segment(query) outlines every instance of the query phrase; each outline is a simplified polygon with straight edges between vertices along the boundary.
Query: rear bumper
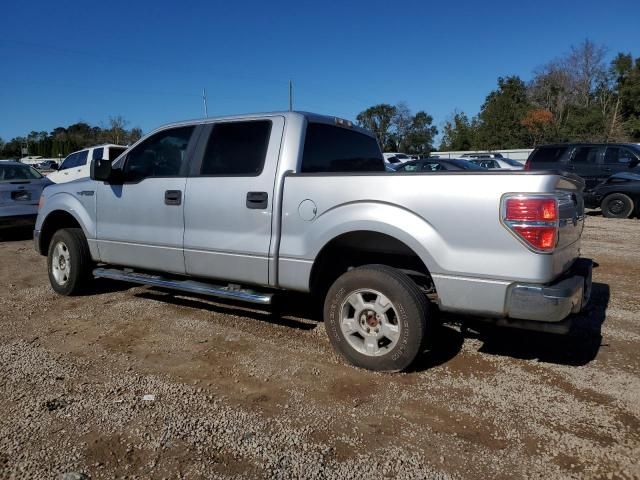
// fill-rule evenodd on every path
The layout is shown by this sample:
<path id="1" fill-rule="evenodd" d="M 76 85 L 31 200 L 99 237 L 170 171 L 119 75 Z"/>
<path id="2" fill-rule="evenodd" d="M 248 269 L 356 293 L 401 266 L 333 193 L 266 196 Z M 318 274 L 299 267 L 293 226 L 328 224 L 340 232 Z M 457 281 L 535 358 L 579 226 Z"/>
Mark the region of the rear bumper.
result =
<path id="1" fill-rule="evenodd" d="M 33 226 L 35 223 L 37 215 L 35 214 L 27 214 L 21 215 L 0 216 L 0 228 L 12 228 L 28 226 Z"/>
<path id="2" fill-rule="evenodd" d="M 578 313 L 585 308 L 591 295 L 592 275 L 592 263 L 590 259 L 578 259 L 569 271 L 559 279 L 549 284 L 544 285 L 516 283 L 510 286 L 507 296 L 507 316 L 511 319 L 553 323 L 560 322 L 573 313 Z"/>

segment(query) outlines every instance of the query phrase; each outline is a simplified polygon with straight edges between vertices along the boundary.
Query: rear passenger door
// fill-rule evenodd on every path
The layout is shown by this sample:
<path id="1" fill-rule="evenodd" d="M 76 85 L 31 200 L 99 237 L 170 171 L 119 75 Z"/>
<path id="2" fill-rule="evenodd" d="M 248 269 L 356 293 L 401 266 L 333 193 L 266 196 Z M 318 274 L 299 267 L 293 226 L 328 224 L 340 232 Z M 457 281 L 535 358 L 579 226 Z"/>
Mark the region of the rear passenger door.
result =
<path id="1" fill-rule="evenodd" d="M 635 153 L 629 149 L 621 146 L 608 146 L 606 149 L 602 165 L 602 177 L 608 177 L 611 175 L 629 170 L 630 164 L 638 159 Z"/>
<path id="2" fill-rule="evenodd" d="M 204 127 L 197 154 L 186 184 L 185 211 L 184 253 L 186 273 L 195 276 L 266 285 L 269 284 L 268 259 L 273 219 L 273 195 L 285 117 L 274 116 L 267 118 L 251 119 L 214 123 Z"/>
<path id="3" fill-rule="evenodd" d="M 600 146 L 579 146 L 574 149 L 571 156 L 569 164 L 569 169 L 584 179 L 586 184 L 586 189 L 592 189 L 598 183 L 602 175 L 600 168 L 601 158 L 605 149 Z"/>

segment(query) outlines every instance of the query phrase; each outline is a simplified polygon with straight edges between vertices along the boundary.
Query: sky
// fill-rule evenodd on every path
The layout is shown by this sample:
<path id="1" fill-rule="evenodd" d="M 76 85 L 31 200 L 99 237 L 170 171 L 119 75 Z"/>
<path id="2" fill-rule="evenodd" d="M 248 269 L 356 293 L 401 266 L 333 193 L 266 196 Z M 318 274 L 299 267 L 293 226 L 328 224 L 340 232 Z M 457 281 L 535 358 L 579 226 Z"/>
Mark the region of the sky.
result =
<path id="1" fill-rule="evenodd" d="M 164 1 L 143 2 L 114 0 L 96 2 L 7 0 L 0 8 L 3 20 L 0 35 L 0 137 L 4 140 L 81 121 L 105 127 L 110 117 L 121 115 L 129 122 L 128 127 L 141 127 L 145 133 L 167 122 L 204 117 L 202 90 L 206 88 L 209 116 L 288 109 L 288 80 L 293 82 L 294 109 L 354 119 L 359 112 L 374 104 L 406 102 L 413 111 L 426 110 L 439 128 L 457 110 L 474 116 L 500 76 L 517 75 L 528 81 L 535 68 L 563 54 L 586 38 L 607 47 L 610 59 L 618 52 L 626 52 L 640 58 L 640 1 L 540 0 L 533 2 L 501 1 L 317 1 Z"/>

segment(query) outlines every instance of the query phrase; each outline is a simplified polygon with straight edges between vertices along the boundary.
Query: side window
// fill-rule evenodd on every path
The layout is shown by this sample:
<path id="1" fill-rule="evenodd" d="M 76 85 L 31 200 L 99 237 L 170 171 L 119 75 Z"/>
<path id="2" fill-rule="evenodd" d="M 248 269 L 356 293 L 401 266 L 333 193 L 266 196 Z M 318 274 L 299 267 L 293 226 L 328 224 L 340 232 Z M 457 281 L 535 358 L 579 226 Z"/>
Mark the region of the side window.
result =
<path id="1" fill-rule="evenodd" d="M 599 154 L 601 150 L 599 147 L 578 147 L 575 151 L 571 160 L 571 163 L 588 164 L 593 164 L 597 163 Z"/>
<path id="2" fill-rule="evenodd" d="M 437 163 L 429 162 L 425 162 L 422 166 L 422 170 L 425 171 L 437 171 L 442 170 L 441 164 Z"/>
<path id="3" fill-rule="evenodd" d="M 414 164 L 407 164 L 399 168 L 398 171 L 410 172 L 414 172 L 418 171 L 419 168 L 417 164 L 413 163 Z"/>
<path id="4" fill-rule="evenodd" d="M 104 148 L 94 148 L 92 154 L 92 160 L 101 160 L 103 157 Z"/>
<path id="5" fill-rule="evenodd" d="M 83 150 L 77 154 L 78 156 L 76 160 L 76 164 L 74 166 L 78 167 L 86 165 L 88 157 L 88 152 L 87 150 Z"/>
<path id="6" fill-rule="evenodd" d="M 164 130 L 152 136 L 140 144 L 127 155 L 126 162 L 124 166 L 124 175 L 125 181 L 139 181 L 145 178 L 154 177 L 170 177 L 179 176 L 186 159 L 186 150 L 195 127 L 187 126 Z"/>
<path id="7" fill-rule="evenodd" d="M 301 168 L 301 172 L 379 172 L 385 170 L 383 158 L 375 138 L 353 130 L 322 123 L 309 123 L 307 127 Z"/>
<path id="8" fill-rule="evenodd" d="M 629 150 L 624 148 L 618 147 L 607 147 L 604 159 L 604 163 L 611 164 L 625 164 L 630 162 L 636 159 L 635 155 Z"/>
<path id="9" fill-rule="evenodd" d="M 262 172 L 268 148 L 272 124 L 270 120 L 258 120 L 256 121 L 244 121 L 215 124 L 208 140 L 200 172 L 201 175 L 223 176 L 230 175 L 257 176 Z"/>
<path id="10" fill-rule="evenodd" d="M 108 159 L 111 161 L 115 160 L 116 158 L 126 150 L 126 148 L 122 147 L 108 147 Z"/>
<path id="11" fill-rule="evenodd" d="M 567 150 L 567 147 L 564 147 L 546 147 L 540 148 L 534 152 L 532 157 L 531 162 L 549 163 L 558 162 L 562 160 Z"/>
<path id="12" fill-rule="evenodd" d="M 77 157 L 77 153 L 76 153 L 69 155 L 63 162 L 60 167 L 59 170 L 63 170 L 67 169 L 72 168 L 78 163 L 76 163 Z"/>

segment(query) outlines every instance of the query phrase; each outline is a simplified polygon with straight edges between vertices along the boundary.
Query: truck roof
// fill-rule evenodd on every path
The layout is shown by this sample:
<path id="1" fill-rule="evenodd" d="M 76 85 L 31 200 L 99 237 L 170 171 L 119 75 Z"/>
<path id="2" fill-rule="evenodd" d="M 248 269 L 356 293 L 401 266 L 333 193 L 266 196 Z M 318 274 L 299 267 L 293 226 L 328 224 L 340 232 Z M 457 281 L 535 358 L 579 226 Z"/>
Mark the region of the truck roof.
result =
<path id="1" fill-rule="evenodd" d="M 279 116 L 285 117 L 286 122 L 299 122 L 305 120 L 315 122 L 341 126 L 361 133 L 371 137 L 375 137 L 372 132 L 356 125 L 354 122 L 334 116 L 324 115 L 302 111 L 275 111 L 271 112 L 248 113 L 242 114 L 218 116 L 174 122 L 163 125 L 153 130 L 150 134 L 171 127 L 193 125 L 211 123 L 222 121 L 231 121 Z"/>

